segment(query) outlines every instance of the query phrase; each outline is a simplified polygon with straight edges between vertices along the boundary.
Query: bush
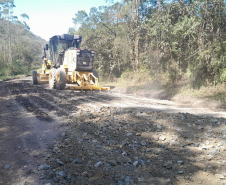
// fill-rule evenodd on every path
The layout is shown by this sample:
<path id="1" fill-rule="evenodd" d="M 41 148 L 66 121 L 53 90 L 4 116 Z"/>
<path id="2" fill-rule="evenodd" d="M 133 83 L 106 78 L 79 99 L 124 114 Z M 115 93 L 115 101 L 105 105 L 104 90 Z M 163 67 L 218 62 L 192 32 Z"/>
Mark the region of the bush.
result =
<path id="1" fill-rule="evenodd" d="M 27 64 L 22 61 L 18 60 L 16 61 L 12 61 L 12 63 L 7 65 L 4 65 L 0 70 L 0 76 L 12 76 L 24 74 L 28 74 L 31 69 L 28 64 Z"/>
<path id="2" fill-rule="evenodd" d="M 221 70 L 220 74 L 220 78 L 221 82 L 225 82 L 226 80 L 226 68 L 225 68 Z"/>

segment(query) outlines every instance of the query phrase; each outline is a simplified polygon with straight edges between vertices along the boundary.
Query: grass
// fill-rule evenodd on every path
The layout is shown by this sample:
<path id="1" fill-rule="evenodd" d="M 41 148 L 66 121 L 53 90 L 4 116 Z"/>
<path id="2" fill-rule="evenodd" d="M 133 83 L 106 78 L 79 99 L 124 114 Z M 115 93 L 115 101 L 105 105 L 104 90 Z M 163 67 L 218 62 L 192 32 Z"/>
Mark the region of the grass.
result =
<path id="1" fill-rule="evenodd" d="M 109 86 L 114 87 L 118 90 L 126 91 L 124 92 L 134 94 L 142 92 L 146 92 L 146 93 L 155 91 L 160 94 L 164 95 L 170 99 L 176 96 L 176 95 L 180 95 L 186 97 L 197 98 L 202 99 L 206 101 L 213 101 L 221 103 L 226 103 L 226 84 L 219 84 L 216 86 L 207 85 L 209 86 L 202 86 L 198 89 L 193 89 L 190 84 L 191 84 L 189 80 L 185 75 L 179 80 L 173 83 L 169 79 L 167 74 L 159 74 L 157 75 L 147 69 L 143 69 L 135 73 L 131 71 L 126 71 L 122 74 L 120 78 L 110 81 L 100 77 L 100 86 Z M 13 79 L 23 77 L 27 75 L 25 73 L 24 75 L 8 76 L 0 76 L 0 81 L 7 79 Z M 38 74 L 41 72 L 41 68 L 37 69 Z"/>
<path id="2" fill-rule="evenodd" d="M 0 81 L 6 80 L 9 79 L 14 79 L 24 77 L 28 75 L 31 75 L 32 73 L 32 69 L 30 72 L 23 74 L 18 75 L 6 76 L 0 76 Z M 33 70 L 37 70 L 38 73 L 41 73 L 42 69 L 42 68 L 37 69 L 37 68 Z"/>
<path id="3" fill-rule="evenodd" d="M 157 75 L 147 70 L 144 70 L 136 73 L 129 71 L 127 71 L 121 75 L 121 77 L 113 81 L 108 81 L 100 78 L 100 84 L 106 86 L 111 86 L 115 87 L 119 92 L 121 90 L 127 93 L 137 94 L 141 93 L 146 94 L 156 92 L 165 98 L 169 100 L 173 98 L 177 95 L 188 98 L 196 98 L 201 99 L 207 101 L 212 101 L 220 103 L 226 103 L 226 84 L 219 84 L 215 86 L 212 85 L 202 86 L 198 89 L 192 88 L 191 84 L 191 80 L 184 74 L 180 79 L 173 82 L 169 79 L 167 74 L 159 74 Z"/>
<path id="4" fill-rule="evenodd" d="M 219 84 L 216 86 L 203 86 L 199 89 L 195 89 L 184 87 L 181 88 L 181 94 L 182 94 L 188 97 L 193 97 L 203 99 L 209 101 L 216 101 L 220 103 L 225 103 L 226 101 L 226 88 L 225 84 Z"/>
<path id="5" fill-rule="evenodd" d="M 40 69 L 37 69 L 37 73 L 42 73 L 42 68 L 38 68 Z"/>
<path id="6" fill-rule="evenodd" d="M 14 79 L 24 77 L 27 75 L 16 75 L 14 76 L 0 76 L 0 81 L 6 80 L 9 79 Z"/>

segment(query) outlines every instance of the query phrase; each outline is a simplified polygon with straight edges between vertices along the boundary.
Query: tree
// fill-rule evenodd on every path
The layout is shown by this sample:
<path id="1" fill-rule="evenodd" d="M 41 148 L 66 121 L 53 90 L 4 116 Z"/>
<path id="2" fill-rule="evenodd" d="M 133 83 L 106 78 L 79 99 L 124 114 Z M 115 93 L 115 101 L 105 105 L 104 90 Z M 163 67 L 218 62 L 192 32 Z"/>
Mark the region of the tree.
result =
<path id="1" fill-rule="evenodd" d="M 22 20 L 18 20 L 18 17 L 13 15 L 14 1 L 10 0 L 0 0 L 1 17 L 0 18 L 0 76 L 5 75 L 13 75 L 27 73 L 33 66 L 35 62 L 41 61 L 41 45 L 45 43 L 45 41 L 37 37 L 29 31 L 29 26 L 26 24 L 25 19 L 29 19 L 29 16 L 26 14 L 21 14 Z"/>
<path id="2" fill-rule="evenodd" d="M 107 1 L 109 6 L 102 6 L 98 8 L 93 7 L 88 15 L 85 11 L 79 11 L 73 20 L 78 29 L 73 31 L 74 34 L 79 34 L 83 35 L 83 46 L 94 48 L 97 54 L 97 67 L 106 71 L 106 75 L 114 75 L 118 77 L 125 69 L 129 68 L 135 71 L 139 70 L 141 66 L 145 66 L 152 70 L 162 73 L 172 73 L 173 78 L 184 73 L 190 74 L 196 84 L 203 84 L 207 82 L 221 83 L 226 79 L 226 66 L 224 61 L 226 46 L 225 38 L 226 26 L 226 13 L 225 15 L 226 3 L 222 0 L 174 0 L 170 1 L 162 0 L 125 0 L 120 3 L 114 3 Z"/>

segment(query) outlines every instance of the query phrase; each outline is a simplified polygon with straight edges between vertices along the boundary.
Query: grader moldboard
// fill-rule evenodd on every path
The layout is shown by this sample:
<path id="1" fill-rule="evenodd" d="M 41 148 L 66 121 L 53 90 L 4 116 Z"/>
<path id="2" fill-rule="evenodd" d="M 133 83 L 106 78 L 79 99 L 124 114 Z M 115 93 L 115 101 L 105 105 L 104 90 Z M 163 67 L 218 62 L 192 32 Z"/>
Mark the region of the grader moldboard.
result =
<path id="1" fill-rule="evenodd" d="M 45 84 L 49 83 L 50 89 L 56 89 L 61 90 L 65 89 L 66 85 L 70 87 L 70 89 L 79 90 L 110 90 L 110 87 L 99 87 L 98 75 L 97 71 L 93 70 L 94 56 L 94 51 L 90 49 L 81 49 L 80 46 L 82 40 L 82 36 L 78 35 L 62 34 L 64 35 L 57 35 L 50 38 L 49 42 L 44 49 L 44 54 L 43 58 L 44 60 L 42 66 L 42 72 L 38 74 L 36 70 L 32 72 L 32 82 L 35 86 L 35 84 Z M 46 57 L 46 50 L 49 50 L 50 60 Z"/>

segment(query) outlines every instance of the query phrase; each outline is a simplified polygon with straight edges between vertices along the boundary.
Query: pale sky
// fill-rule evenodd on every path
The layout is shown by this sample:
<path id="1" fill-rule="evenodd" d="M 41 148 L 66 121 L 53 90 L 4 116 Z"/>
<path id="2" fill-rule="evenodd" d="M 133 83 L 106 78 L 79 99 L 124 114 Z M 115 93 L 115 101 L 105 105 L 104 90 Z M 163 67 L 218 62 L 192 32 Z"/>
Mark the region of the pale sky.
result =
<path id="1" fill-rule="evenodd" d="M 85 10 L 88 15 L 90 8 L 97 7 L 105 5 L 110 5 L 104 0 L 14 0 L 15 7 L 14 10 L 14 15 L 21 19 L 20 14 L 25 13 L 29 16 L 30 20 L 25 20 L 30 27 L 30 31 L 32 31 L 35 35 L 39 36 L 48 41 L 50 37 L 56 35 L 60 35 L 68 32 L 69 27 L 74 27 L 72 19 L 79 10 Z M 113 2 L 119 2 L 122 0 L 116 0 Z"/>

